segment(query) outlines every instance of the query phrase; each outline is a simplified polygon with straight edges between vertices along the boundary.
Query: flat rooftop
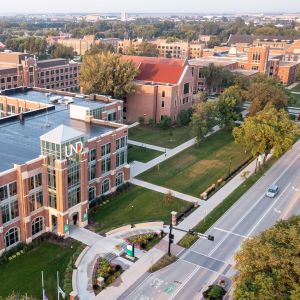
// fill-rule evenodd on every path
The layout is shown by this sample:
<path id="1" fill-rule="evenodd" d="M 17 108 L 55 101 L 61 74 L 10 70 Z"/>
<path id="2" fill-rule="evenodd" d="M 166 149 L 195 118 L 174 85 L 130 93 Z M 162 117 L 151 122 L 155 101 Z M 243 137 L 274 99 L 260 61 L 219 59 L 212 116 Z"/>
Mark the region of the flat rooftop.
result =
<path id="1" fill-rule="evenodd" d="M 15 92 L 7 94 L 8 97 L 31 101 L 36 102 L 52 105 L 53 105 L 50 100 L 51 97 L 59 96 L 63 97 L 68 95 L 64 95 L 53 92 L 52 91 L 50 96 L 49 93 L 42 91 L 36 90 L 32 90 L 28 90 L 23 92 L 24 91 Z M 92 109 L 93 109 L 105 106 L 107 104 L 103 101 L 93 101 L 76 97 L 72 97 L 74 101 L 73 105 L 74 104 Z M 55 104 L 56 108 L 59 109 L 62 107 L 65 108 L 65 104 Z"/>
<path id="2" fill-rule="evenodd" d="M 55 109 L 32 116 L 26 116 L 24 121 L 22 124 L 19 120 L 15 121 L 9 121 L 0 125 L 0 139 L 1 143 L 0 158 L 0 172 L 2 172 L 12 168 L 14 164 L 23 164 L 32 159 L 38 158 L 41 153 L 40 144 L 40 137 L 48 132 L 61 125 L 65 125 L 80 131 L 85 134 L 86 138 L 90 139 L 115 130 L 115 128 L 108 126 L 92 124 L 70 118 L 70 112 L 68 107 L 63 104 L 59 105 L 55 105 Z M 46 95 L 46 93 L 31 90 L 27 92 L 10 93 L 7 97 L 16 98 L 50 104 Z M 99 107 L 100 102 L 88 101 L 81 99 L 75 97 L 75 104 L 90 107 L 90 108 Z M 55 97 L 55 93 L 51 95 Z"/>

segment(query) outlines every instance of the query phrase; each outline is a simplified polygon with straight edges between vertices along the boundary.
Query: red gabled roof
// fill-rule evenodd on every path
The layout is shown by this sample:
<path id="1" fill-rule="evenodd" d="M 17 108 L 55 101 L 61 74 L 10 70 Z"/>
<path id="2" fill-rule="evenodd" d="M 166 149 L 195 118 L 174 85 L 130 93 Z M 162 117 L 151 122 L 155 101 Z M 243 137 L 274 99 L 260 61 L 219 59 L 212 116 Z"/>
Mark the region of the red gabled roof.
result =
<path id="1" fill-rule="evenodd" d="M 182 59 L 172 59 L 152 57 L 132 56 L 123 56 L 124 59 L 133 61 L 136 65 L 140 72 L 135 79 L 137 80 L 151 82 L 171 84 L 177 84 L 183 74 L 186 65 L 186 61 Z"/>

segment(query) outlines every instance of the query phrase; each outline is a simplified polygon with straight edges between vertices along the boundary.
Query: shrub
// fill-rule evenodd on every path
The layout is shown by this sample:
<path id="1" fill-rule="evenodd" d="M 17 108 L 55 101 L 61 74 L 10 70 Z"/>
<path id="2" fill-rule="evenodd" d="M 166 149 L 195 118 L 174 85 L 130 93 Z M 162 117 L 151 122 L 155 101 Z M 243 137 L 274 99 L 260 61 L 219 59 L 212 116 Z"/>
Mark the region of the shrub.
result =
<path id="1" fill-rule="evenodd" d="M 184 110 L 180 111 L 180 112 L 177 117 L 177 121 L 176 122 L 178 126 L 184 126 L 189 124 L 191 120 L 191 111 L 187 110 Z"/>
<path id="2" fill-rule="evenodd" d="M 171 118 L 167 116 L 163 116 L 159 124 L 162 129 L 166 129 L 170 127 L 172 123 L 172 122 Z"/>
<path id="3" fill-rule="evenodd" d="M 152 127 L 156 126 L 155 125 L 155 120 L 152 118 L 150 118 L 148 122 L 148 125 Z"/>
<path id="4" fill-rule="evenodd" d="M 214 300 L 222 300 L 224 295 L 226 294 L 226 291 L 221 286 L 217 285 L 210 285 L 207 290 L 203 292 L 203 296 L 205 299 Z"/>
<path id="5" fill-rule="evenodd" d="M 141 115 L 138 119 L 138 121 L 140 125 L 144 125 L 145 121 L 144 117 L 142 116 Z"/>

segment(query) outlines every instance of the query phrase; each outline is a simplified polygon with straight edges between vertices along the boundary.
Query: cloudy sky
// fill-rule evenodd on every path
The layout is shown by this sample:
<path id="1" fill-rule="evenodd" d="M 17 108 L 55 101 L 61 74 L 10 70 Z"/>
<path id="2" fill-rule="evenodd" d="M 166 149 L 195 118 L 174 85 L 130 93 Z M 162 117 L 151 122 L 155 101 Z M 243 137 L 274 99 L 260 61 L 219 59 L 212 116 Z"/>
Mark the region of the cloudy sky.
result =
<path id="1" fill-rule="evenodd" d="M 300 0 L 225 0 L 186 0 L 182 1 L 174 0 L 0 0 L 0 13 L 25 13 L 48 12 L 97 12 L 101 13 L 110 12 L 119 12 L 123 11 L 130 12 L 187 12 L 204 13 L 249 12 L 300 12 Z"/>

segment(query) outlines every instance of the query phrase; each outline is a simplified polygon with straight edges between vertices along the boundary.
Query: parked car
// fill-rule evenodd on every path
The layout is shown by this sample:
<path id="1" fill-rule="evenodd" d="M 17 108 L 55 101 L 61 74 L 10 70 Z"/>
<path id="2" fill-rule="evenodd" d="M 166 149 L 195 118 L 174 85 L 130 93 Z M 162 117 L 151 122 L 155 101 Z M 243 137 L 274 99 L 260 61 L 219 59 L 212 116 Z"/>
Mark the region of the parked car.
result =
<path id="1" fill-rule="evenodd" d="M 279 191 L 279 187 L 276 185 L 272 185 L 267 191 L 266 196 L 270 198 L 273 198 L 277 195 Z"/>

